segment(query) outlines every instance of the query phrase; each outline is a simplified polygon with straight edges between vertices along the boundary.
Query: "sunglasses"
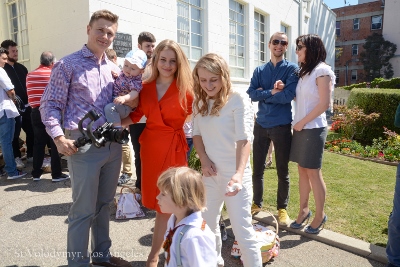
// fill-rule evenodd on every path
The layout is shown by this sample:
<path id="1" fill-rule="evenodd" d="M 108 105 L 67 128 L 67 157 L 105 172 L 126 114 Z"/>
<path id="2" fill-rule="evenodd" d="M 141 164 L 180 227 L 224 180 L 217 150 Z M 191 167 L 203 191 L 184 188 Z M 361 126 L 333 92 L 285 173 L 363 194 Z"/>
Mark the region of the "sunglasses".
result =
<path id="1" fill-rule="evenodd" d="M 285 46 L 289 43 L 286 41 L 274 39 L 271 43 L 274 45 L 282 44 L 280 45 Z"/>
<path id="2" fill-rule="evenodd" d="M 296 51 L 300 51 L 303 47 L 307 47 L 304 45 L 296 45 Z"/>

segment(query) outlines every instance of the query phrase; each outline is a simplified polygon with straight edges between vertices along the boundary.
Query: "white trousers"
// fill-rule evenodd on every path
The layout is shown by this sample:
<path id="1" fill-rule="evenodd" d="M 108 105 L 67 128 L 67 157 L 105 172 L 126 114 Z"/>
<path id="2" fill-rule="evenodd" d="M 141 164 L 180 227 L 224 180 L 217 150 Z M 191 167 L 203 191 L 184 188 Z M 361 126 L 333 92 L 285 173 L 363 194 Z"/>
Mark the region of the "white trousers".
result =
<path id="1" fill-rule="evenodd" d="M 219 172 L 217 176 L 207 177 L 203 177 L 203 179 L 206 191 L 207 209 L 203 214 L 203 217 L 215 235 L 216 241 L 216 247 L 218 259 L 218 264 L 223 265 L 224 263 L 221 254 L 222 242 L 220 232 L 219 222 L 223 205 L 225 203 L 235 237 L 237 241 L 242 254 L 241 258 L 245 267 L 257 267 L 262 266 L 262 262 L 260 248 L 256 241 L 255 234 L 252 224 L 251 209 L 252 197 L 253 193 L 251 175 L 243 176 L 243 188 L 236 196 L 230 197 L 225 196 L 226 186 L 231 178 L 232 177 Z"/>

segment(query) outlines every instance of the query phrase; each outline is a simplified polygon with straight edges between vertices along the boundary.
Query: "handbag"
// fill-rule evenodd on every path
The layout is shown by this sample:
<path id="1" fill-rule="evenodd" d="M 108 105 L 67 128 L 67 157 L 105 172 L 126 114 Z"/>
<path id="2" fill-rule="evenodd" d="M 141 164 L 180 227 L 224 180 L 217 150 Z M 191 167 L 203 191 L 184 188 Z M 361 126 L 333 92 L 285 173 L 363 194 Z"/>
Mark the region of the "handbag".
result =
<path id="1" fill-rule="evenodd" d="M 262 258 L 262 262 L 265 263 L 269 262 L 273 258 L 279 255 L 280 244 L 279 235 L 278 237 L 279 226 L 276 219 L 272 213 L 266 211 L 272 216 L 276 224 L 275 232 L 268 228 L 258 224 L 253 224 L 253 229 L 257 232 L 255 237 L 260 247 L 261 256 Z M 241 257 L 241 252 L 237 241 L 235 240 L 231 250 L 231 255 L 237 258 Z"/>
<path id="2" fill-rule="evenodd" d="M 137 202 L 141 200 L 141 195 L 134 192 L 131 188 L 123 186 L 121 189 L 119 198 L 118 199 L 117 204 L 116 219 L 129 219 L 133 218 L 144 217 L 145 215 L 140 206 L 139 202 Z M 129 192 L 123 192 L 124 188 L 125 189 L 129 190 Z"/>

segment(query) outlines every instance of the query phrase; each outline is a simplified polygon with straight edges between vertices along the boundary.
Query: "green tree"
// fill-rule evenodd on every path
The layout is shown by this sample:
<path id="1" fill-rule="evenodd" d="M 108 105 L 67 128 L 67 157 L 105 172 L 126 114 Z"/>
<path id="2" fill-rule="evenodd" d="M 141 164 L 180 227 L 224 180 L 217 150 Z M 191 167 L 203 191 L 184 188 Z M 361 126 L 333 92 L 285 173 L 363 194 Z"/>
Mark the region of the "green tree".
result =
<path id="1" fill-rule="evenodd" d="M 394 55 L 397 49 L 397 45 L 390 42 L 384 39 L 382 34 L 374 33 L 372 35 L 367 37 L 365 42 L 363 46 L 364 51 L 360 53 L 360 58 L 364 66 L 364 70 L 367 75 L 370 74 L 371 76 L 371 80 L 382 77 L 387 78 L 392 78 L 394 74 L 392 66 L 389 61 Z"/>

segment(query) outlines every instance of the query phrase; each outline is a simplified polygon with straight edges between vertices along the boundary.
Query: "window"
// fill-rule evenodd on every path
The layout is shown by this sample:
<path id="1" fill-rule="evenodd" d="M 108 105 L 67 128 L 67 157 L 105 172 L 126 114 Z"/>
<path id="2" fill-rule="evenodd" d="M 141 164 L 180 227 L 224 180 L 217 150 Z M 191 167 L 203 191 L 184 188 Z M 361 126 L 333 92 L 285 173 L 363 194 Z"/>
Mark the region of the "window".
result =
<path id="1" fill-rule="evenodd" d="M 336 21 L 336 36 L 340 36 L 340 28 L 341 22 L 340 21 Z"/>
<path id="2" fill-rule="evenodd" d="M 351 70 L 351 79 L 352 81 L 356 81 L 357 79 L 357 70 Z"/>
<path id="3" fill-rule="evenodd" d="M 203 18 L 202 20 L 203 10 L 201 4 L 201 0 L 177 0 L 177 8 L 178 12 L 177 19 L 177 38 L 178 42 L 188 58 L 193 69 L 198 59 L 203 55 Z"/>
<path id="4" fill-rule="evenodd" d="M 358 45 L 357 44 L 353 44 L 352 47 L 352 55 L 358 55 Z"/>
<path id="5" fill-rule="evenodd" d="M 335 83 L 338 84 L 339 82 L 339 70 L 336 70 L 334 71 L 335 75 L 335 79 L 336 77 Z"/>
<path id="6" fill-rule="evenodd" d="M 340 58 L 342 54 L 343 50 L 344 49 L 339 46 L 336 46 L 335 49 L 335 61 L 338 61 Z"/>
<path id="7" fill-rule="evenodd" d="M 353 18 L 353 28 L 354 30 L 358 30 L 360 25 L 360 21 L 359 18 L 355 18 L 354 20 Z"/>
<path id="8" fill-rule="evenodd" d="M 245 26 L 244 5 L 241 4 L 233 0 L 229 0 L 229 60 L 230 70 L 232 77 L 240 77 L 244 78 L 245 64 Z"/>
<path id="9" fill-rule="evenodd" d="M 284 32 L 287 36 L 288 34 L 288 27 L 284 25 L 281 24 L 281 32 Z"/>
<path id="10" fill-rule="evenodd" d="M 25 0 L 7 0 L 8 11 L 8 16 L 10 31 L 10 38 L 18 44 L 19 48 L 19 62 L 25 62 L 29 61 L 29 45 L 28 34 L 27 17 Z"/>
<path id="11" fill-rule="evenodd" d="M 371 21 L 371 29 L 373 30 L 377 29 L 381 29 L 382 27 L 382 15 L 378 15 L 380 16 L 372 16 Z"/>
<path id="12" fill-rule="evenodd" d="M 266 50 L 268 41 L 267 40 L 266 28 L 265 21 L 265 16 L 257 12 L 254 12 L 254 67 L 256 67 L 266 63 L 267 57 Z"/>

